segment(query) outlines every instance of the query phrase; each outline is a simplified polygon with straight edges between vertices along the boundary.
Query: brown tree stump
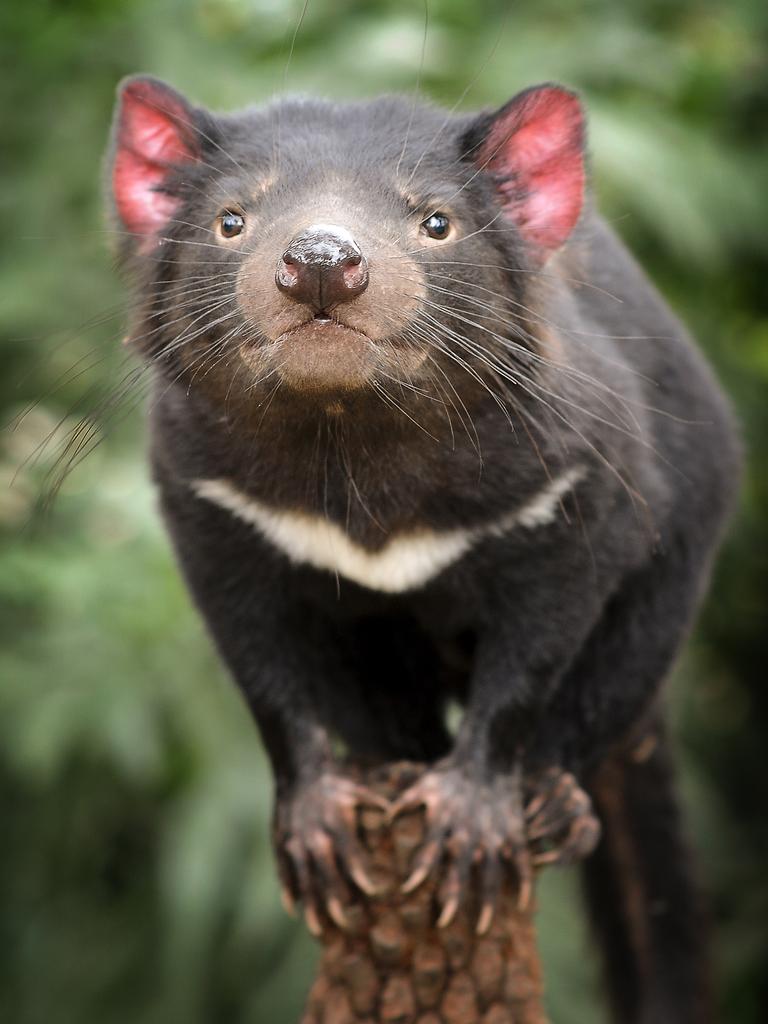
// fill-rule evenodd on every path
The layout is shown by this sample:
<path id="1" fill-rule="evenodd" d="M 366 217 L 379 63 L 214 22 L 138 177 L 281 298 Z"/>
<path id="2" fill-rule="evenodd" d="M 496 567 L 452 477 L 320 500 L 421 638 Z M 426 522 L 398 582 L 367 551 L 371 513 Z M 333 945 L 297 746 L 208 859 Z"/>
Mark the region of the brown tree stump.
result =
<path id="1" fill-rule="evenodd" d="M 413 856 L 424 838 L 423 812 L 404 814 L 390 825 L 382 811 L 367 808 L 359 811 L 360 831 L 381 896 L 363 898 L 349 910 L 350 925 L 345 932 L 326 921 L 321 940 L 323 948 L 317 976 L 312 986 L 301 1024 L 547 1024 L 542 1002 L 542 978 L 536 943 L 533 900 L 521 910 L 512 884 L 503 892 L 496 917 L 486 936 L 476 935 L 477 908 L 468 903 L 448 927 L 437 929 L 434 908 L 436 881 L 430 877 L 413 893 L 404 896 L 400 890 Z M 420 766 L 401 764 L 359 773 L 362 782 L 391 801 L 418 778 Z"/>

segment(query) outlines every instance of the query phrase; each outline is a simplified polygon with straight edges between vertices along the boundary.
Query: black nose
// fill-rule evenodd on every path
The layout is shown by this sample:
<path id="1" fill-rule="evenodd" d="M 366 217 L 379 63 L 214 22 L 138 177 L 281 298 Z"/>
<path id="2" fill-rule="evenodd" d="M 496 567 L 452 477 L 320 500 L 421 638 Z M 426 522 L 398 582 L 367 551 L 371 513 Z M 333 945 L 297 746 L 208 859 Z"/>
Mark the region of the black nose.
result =
<path id="1" fill-rule="evenodd" d="M 279 262 L 275 276 L 277 287 L 295 301 L 309 305 L 319 312 L 326 312 L 342 302 L 348 301 L 363 292 L 368 284 L 368 264 L 360 248 L 352 236 L 344 229 L 331 226 L 317 225 L 307 229 L 292 240 Z"/>

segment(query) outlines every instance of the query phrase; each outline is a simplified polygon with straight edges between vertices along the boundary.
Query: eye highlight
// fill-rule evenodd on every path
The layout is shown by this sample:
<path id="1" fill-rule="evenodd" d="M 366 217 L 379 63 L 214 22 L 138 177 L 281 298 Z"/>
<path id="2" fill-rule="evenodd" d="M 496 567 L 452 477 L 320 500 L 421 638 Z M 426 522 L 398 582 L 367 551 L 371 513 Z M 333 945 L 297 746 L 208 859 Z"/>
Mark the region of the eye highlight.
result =
<path id="1" fill-rule="evenodd" d="M 449 235 L 451 228 L 451 223 L 449 219 L 446 215 L 439 212 L 435 212 L 425 219 L 421 225 L 422 230 L 430 237 L 437 240 L 443 240 Z"/>
<path id="2" fill-rule="evenodd" d="M 245 224 L 245 217 L 241 214 L 230 210 L 226 210 L 218 217 L 220 234 L 225 238 L 233 238 L 240 234 L 244 230 Z"/>

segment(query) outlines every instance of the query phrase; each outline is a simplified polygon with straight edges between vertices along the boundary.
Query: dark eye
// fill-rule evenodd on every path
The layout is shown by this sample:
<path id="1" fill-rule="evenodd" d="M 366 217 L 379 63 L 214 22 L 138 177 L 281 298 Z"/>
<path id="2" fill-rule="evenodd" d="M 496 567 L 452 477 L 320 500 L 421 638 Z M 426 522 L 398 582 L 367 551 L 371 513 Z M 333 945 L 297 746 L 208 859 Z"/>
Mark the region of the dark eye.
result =
<path id="1" fill-rule="evenodd" d="M 430 237 L 440 240 L 446 238 L 450 230 L 450 222 L 447 216 L 441 213 L 434 213 L 423 221 L 421 226 Z"/>
<path id="2" fill-rule="evenodd" d="M 232 211 L 225 211 L 220 216 L 220 231 L 224 238 L 231 238 L 237 236 L 243 231 L 245 224 L 245 219 L 243 215 Z"/>

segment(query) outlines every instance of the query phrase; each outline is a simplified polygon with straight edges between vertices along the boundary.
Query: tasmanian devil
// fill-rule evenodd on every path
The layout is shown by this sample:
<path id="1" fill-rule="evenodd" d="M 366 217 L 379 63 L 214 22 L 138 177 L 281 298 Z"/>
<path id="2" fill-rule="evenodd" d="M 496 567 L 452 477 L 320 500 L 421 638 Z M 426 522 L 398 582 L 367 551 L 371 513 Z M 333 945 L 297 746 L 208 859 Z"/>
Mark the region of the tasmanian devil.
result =
<path id="1" fill-rule="evenodd" d="M 348 887 L 371 888 L 354 830 L 356 806 L 372 798 L 346 774 L 339 751 L 366 763 L 415 758 L 431 767 L 392 811 L 425 806 L 430 830 L 407 887 L 441 871 L 439 919 L 448 923 L 468 892 L 486 929 L 505 870 L 527 888 L 531 859 L 565 861 L 586 855 L 586 892 L 605 951 L 615 1018 L 623 1022 L 701 1022 L 709 1018 L 704 932 L 681 831 L 657 697 L 704 589 L 738 478 L 738 445 L 727 403 L 682 327 L 591 203 L 586 190 L 583 110 L 574 93 L 550 83 L 526 90 L 495 112 L 453 115 L 397 96 L 343 105 L 296 97 L 233 115 L 212 115 L 153 78 L 134 77 L 121 85 L 108 162 L 110 202 L 138 302 L 130 338 L 155 375 L 150 456 L 164 514 L 188 586 L 260 729 L 276 779 L 275 842 L 283 883 L 316 927 L 326 913 L 341 921 Z M 454 733 L 445 718 L 449 703 L 464 707 Z"/>

